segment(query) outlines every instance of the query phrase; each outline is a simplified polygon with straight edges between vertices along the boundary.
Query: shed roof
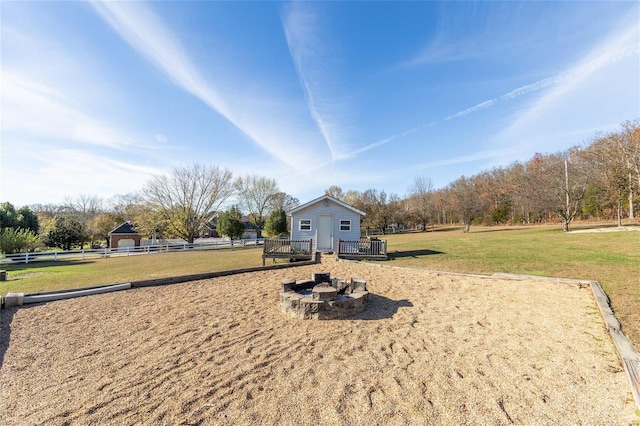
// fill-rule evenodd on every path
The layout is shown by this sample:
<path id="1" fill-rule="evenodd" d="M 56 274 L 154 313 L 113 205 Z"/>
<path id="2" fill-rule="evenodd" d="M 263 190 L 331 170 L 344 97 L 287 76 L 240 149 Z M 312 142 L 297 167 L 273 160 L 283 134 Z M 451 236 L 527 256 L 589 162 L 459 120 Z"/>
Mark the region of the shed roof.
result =
<path id="1" fill-rule="evenodd" d="M 326 194 L 324 195 L 304 204 L 301 205 L 288 211 L 287 214 L 289 216 L 317 203 L 323 202 L 324 200 L 328 200 L 333 202 L 362 216 L 366 216 L 366 213 L 335 198 Z"/>
<path id="2" fill-rule="evenodd" d="M 111 231 L 110 230 L 109 235 L 116 234 L 139 234 L 137 233 L 139 232 L 135 231 L 133 224 L 129 221 L 127 221 L 122 224 Z"/>

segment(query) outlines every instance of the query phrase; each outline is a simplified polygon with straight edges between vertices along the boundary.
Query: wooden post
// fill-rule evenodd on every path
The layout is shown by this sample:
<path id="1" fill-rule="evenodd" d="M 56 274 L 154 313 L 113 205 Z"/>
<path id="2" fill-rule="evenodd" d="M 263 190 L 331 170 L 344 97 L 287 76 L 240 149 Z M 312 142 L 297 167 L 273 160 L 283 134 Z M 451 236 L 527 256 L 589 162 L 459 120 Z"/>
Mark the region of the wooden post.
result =
<path id="1" fill-rule="evenodd" d="M 611 307 L 610 300 L 598 282 L 592 281 L 590 284 L 597 304 L 624 368 L 627 377 L 631 386 L 632 394 L 638 408 L 640 408 L 640 354 L 631 341 L 622 330 L 620 323 L 613 313 Z"/>

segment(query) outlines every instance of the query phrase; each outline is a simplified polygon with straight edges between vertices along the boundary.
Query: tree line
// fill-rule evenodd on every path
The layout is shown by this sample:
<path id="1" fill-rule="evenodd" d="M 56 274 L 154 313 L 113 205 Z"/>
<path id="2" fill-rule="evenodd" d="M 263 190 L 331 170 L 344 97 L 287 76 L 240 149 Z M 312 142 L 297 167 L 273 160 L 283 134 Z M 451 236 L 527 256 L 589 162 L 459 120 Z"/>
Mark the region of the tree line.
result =
<path id="1" fill-rule="evenodd" d="M 125 221 L 130 221 L 141 235 L 151 237 L 183 239 L 190 243 L 203 234 L 207 226 L 216 222 L 221 235 L 238 238 L 245 232 L 245 223 L 251 223 L 259 238 L 264 230 L 270 235 L 276 235 L 287 231 L 285 211 L 298 205 L 297 199 L 279 190 L 277 182 L 273 179 L 254 175 L 234 178 L 231 171 L 212 165 L 195 164 L 176 168 L 167 174 L 155 176 L 148 181 L 140 192 L 115 196 L 106 200 L 93 195 L 80 194 L 76 199 L 66 199 L 63 204 L 36 204 L 16 210 L 8 201 L 0 205 L 0 250 L 4 253 L 31 251 L 43 246 L 56 247 L 69 250 L 75 247 L 95 247 L 108 240 L 109 233 Z M 31 221 L 29 227 L 17 220 L 18 217 L 30 217 Z M 231 205 L 223 212 L 223 205 Z"/>
<path id="2" fill-rule="evenodd" d="M 469 177 L 462 176 L 443 188 L 435 190 L 428 176 L 416 176 L 404 197 L 373 188 L 364 191 L 346 190 L 334 185 L 327 188 L 326 193 L 367 213 L 362 222 L 364 229 L 385 232 L 391 228 L 418 227 L 426 230 L 429 225 L 446 225 L 463 224 L 466 232 L 475 224 L 528 224 L 560 222 L 566 232 L 575 218 L 616 219 L 621 226 L 623 218 L 633 218 L 640 194 L 640 118 L 622 123 L 618 131 L 596 136 L 587 144 L 552 154 L 537 153 L 529 160 L 491 169 Z M 67 199 L 61 204 L 36 204 L 18 209 L 7 202 L 0 204 L 0 250 L 5 253 L 34 250 L 42 245 L 67 249 L 78 246 L 94 246 L 107 240 L 109 232 L 126 220 L 134 223 L 137 231 L 146 237 L 180 238 L 190 242 L 201 235 L 206 225 L 216 222 L 218 233 L 234 238 L 241 236 L 248 221 L 259 234 L 278 235 L 288 232 L 286 211 L 299 205 L 299 200 L 281 191 L 274 179 L 253 175 L 234 178 L 233 172 L 217 166 L 193 164 L 150 179 L 139 193 L 118 195 L 106 200 L 90 195 L 81 194 L 75 200 Z"/>
<path id="3" fill-rule="evenodd" d="M 640 194 L 640 118 L 622 123 L 619 131 L 596 136 L 584 146 L 575 146 L 567 150 L 550 154 L 537 153 L 527 161 L 491 169 L 468 177 L 462 176 L 443 188 L 435 190 L 428 177 L 416 177 L 404 197 L 373 189 L 343 192 L 338 186 L 329 187 L 326 192 L 366 212 L 363 223 L 366 228 L 378 229 L 384 233 L 390 224 L 401 226 L 416 226 L 426 229 L 428 224 L 463 224 L 466 233 L 473 224 L 528 224 L 560 222 L 566 232 L 575 218 L 616 220 L 620 227 L 624 217 L 633 219 Z"/>

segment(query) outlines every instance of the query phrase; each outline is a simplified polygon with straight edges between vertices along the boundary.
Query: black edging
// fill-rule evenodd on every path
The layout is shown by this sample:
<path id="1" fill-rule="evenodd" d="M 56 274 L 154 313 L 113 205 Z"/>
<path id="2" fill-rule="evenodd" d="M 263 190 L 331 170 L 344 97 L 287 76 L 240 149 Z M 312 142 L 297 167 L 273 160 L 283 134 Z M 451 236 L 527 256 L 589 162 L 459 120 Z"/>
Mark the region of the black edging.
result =
<path id="1" fill-rule="evenodd" d="M 218 271 L 197 274 L 133 281 L 129 282 L 132 288 L 137 288 L 167 285 L 207 279 L 245 273 L 292 268 L 300 266 L 307 266 L 320 263 L 320 253 L 316 251 L 312 260 L 273 265 Z M 23 295 L 26 297 L 33 296 L 56 295 L 63 295 L 74 292 L 102 288 L 107 288 L 126 283 L 114 283 L 87 287 L 50 291 L 28 294 Z M 0 309 L 4 309 L 4 296 L 0 296 Z"/>

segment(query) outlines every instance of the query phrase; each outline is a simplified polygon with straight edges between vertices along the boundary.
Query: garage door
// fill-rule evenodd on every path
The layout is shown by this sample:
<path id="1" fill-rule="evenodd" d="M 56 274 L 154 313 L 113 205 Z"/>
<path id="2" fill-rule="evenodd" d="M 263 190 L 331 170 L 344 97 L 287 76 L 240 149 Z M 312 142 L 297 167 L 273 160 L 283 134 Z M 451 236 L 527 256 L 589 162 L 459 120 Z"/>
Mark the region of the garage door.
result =
<path id="1" fill-rule="evenodd" d="M 122 239 L 118 241 L 118 248 L 125 248 L 129 247 L 131 248 L 135 247 L 135 241 L 132 239 Z"/>

